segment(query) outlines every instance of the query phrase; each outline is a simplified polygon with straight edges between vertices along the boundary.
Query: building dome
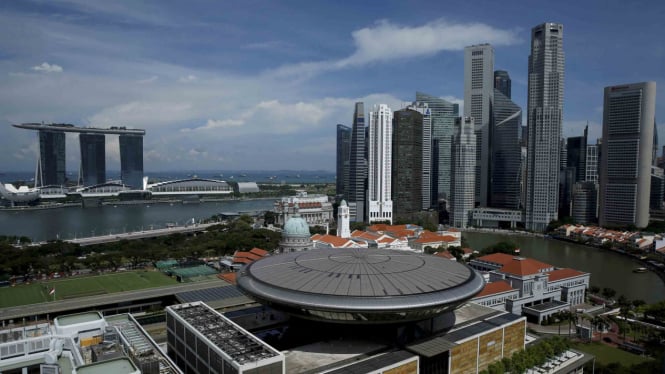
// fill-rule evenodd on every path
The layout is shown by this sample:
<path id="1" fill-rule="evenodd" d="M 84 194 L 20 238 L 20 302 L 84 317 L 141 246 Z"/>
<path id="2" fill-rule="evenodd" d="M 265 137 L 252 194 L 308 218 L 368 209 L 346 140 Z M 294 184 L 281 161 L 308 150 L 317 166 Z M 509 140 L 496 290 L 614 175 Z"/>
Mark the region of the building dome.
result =
<path id="1" fill-rule="evenodd" d="M 344 200 L 343 199 L 340 203 L 340 206 L 344 207 L 348 206 L 346 201 Z"/>
<path id="2" fill-rule="evenodd" d="M 296 214 L 290 217 L 285 223 L 284 227 L 283 236 L 305 236 L 310 237 L 311 235 L 309 230 L 309 226 L 305 219 L 298 214 L 296 209 Z"/>

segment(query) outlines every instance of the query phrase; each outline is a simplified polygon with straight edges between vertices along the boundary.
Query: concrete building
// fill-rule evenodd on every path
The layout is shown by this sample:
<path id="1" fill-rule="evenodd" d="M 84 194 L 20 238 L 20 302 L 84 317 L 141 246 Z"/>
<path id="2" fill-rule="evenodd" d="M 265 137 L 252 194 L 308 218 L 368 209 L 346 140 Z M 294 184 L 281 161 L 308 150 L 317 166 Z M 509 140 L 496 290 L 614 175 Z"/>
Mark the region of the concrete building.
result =
<path id="1" fill-rule="evenodd" d="M 309 226 L 320 226 L 327 227 L 334 222 L 333 206 L 327 195 L 321 194 L 317 194 L 309 195 L 305 190 L 297 190 L 295 196 L 283 197 L 274 203 L 274 211 L 276 215 L 276 224 L 283 225 L 293 216 L 297 213 L 306 221 Z"/>
<path id="2" fill-rule="evenodd" d="M 597 183 L 591 182 L 578 182 L 573 186 L 572 197 L 572 215 L 574 222 L 584 224 L 596 223 L 597 219 L 597 212 L 598 208 L 597 201 L 598 198 Z"/>
<path id="3" fill-rule="evenodd" d="M 166 307 L 166 318 L 168 354 L 183 372 L 192 373 L 252 373 L 281 374 L 286 373 L 284 355 L 252 334 L 218 312 L 201 302 L 194 302 Z"/>
<path id="4" fill-rule="evenodd" d="M 525 314 L 528 320 L 540 323 L 546 317 L 563 310 L 569 311 L 576 305 L 584 303 L 585 290 L 589 287 L 590 274 L 567 268 L 556 268 L 552 265 L 535 260 L 502 253 L 495 253 L 471 260 L 469 264 L 472 268 L 488 273 L 489 281 L 482 292 L 476 295 L 472 301 L 478 304 L 519 315 Z"/>
<path id="5" fill-rule="evenodd" d="M 141 189 L 144 170 L 143 167 L 143 136 L 130 134 L 124 135 L 125 134 L 119 136 L 119 140 L 121 161 L 121 179 L 124 184 L 136 190 Z"/>
<path id="6" fill-rule="evenodd" d="M 599 159 L 599 154 L 600 144 L 588 144 L 586 147 L 586 156 L 585 165 L 586 171 L 584 180 L 589 182 L 599 183 L 598 173 Z"/>
<path id="7" fill-rule="evenodd" d="M 349 209 L 347 204 L 345 200 L 342 200 L 338 208 L 337 227 L 337 236 L 343 238 L 348 238 L 351 236 L 350 225 Z"/>
<path id="8" fill-rule="evenodd" d="M 474 118 L 476 144 L 475 183 L 475 202 L 487 207 L 490 172 L 490 152 L 492 109 L 494 98 L 494 48 L 488 44 L 481 44 L 466 47 L 464 53 L 464 117 L 470 117 Z"/>
<path id="9" fill-rule="evenodd" d="M 517 225 L 523 221 L 523 212 L 520 210 L 513 210 L 493 208 L 486 208 L 481 207 L 477 208 L 470 209 L 470 219 L 472 226 L 486 228 L 508 228 L 513 229 L 517 228 Z"/>
<path id="10" fill-rule="evenodd" d="M 663 208 L 663 202 L 665 198 L 665 174 L 663 169 L 652 165 L 651 170 L 651 176 L 650 183 L 651 181 L 650 204 L 650 209 L 659 210 Z"/>
<path id="11" fill-rule="evenodd" d="M 35 186 L 48 186 L 55 185 L 60 186 L 65 185 L 66 179 L 66 146 L 65 133 L 61 131 L 39 130 L 39 142 L 40 154 L 37 163 L 35 182 Z"/>
<path id="12" fill-rule="evenodd" d="M 349 163 L 351 139 L 352 129 L 339 123 L 336 129 L 337 142 L 336 145 L 336 196 L 344 196 L 346 187 L 349 183 Z"/>
<path id="13" fill-rule="evenodd" d="M 83 186 L 89 186 L 101 184 L 106 182 L 105 142 L 105 134 L 93 134 L 81 133 L 79 135 L 81 158 L 81 165 L 79 179 L 79 184 Z"/>
<path id="14" fill-rule="evenodd" d="M 451 222 L 452 226 L 462 228 L 467 227 L 469 220 L 469 211 L 474 208 L 475 194 L 475 183 L 476 141 L 474 127 L 474 119 L 470 117 L 461 117 L 456 120 L 455 133 L 452 146 L 452 177 L 450 207 L 451 211 Z"/>
<path id="15" fill-rule="evenodd" d="M 420 92 L 416 92 L 416 102 L 421 103 L 425 103 L 430 110 L 431 115 L 432 147 L 432 164 L 431 168 L 432 190 L 432 196 L 431 200 L 432 204 L 436 203 L 439 199 L 449 199 L 450 194 L 451 154 L 452 136 L 454 132 L 455 119 L 459 116 L 459 105 L 451 103 L 441 98 Z"/>
<path id="16" fill-rule="evenodd" d="M 345 193 L 344 198 L 349 206 L 351 219 L 354 222 L 363 222 L 365 218 L 365 212 L 364 210 L 366 202 L 365 196 L 367 172 L 366 145 L 366 129 L 364 119 L 364 104 L 358 101 L 355 105 L 351 138 L 349 165 L 349 180 L 348 189 L 345 188 Z"/>
<path id="17" fill-rule="evenodd" d="M 531 35 L 531 50 L 528 66 L 528 89 L 527 122 L 528 129 L 526 205 L 525 210 L 525 225 L 527 230 L 544 231 L 550 221 L 558 219 L 559 166 L 560 156 L 559 150 L 562 131 L 564 76 L 563 25 L 555 23 L 543 23 L 533 28 Z"/>
<path id="18" fill-rule="evenodd" d="M 104 316 L 100 313 L 93 311 L 56 317 L 52 324 L 43 323 L 0 330 L 0 372 L 4 373 L 83 374 L 109 373 L 126 374 L 155 373 L 166 374 L 178 374 L 183 373 L 162 351 L 131 314 Z"/>
<path id="19" fill-rule="evenodd" d="M 284 225 L 281 242 L 280 242 L 277 251 L 282 253 L 306 251 L 312 248 L 312 244 L 311 235 L 309 229 L 309 225 L 305 219 L 299 215 L 299 209 L 297 201 L 294 205 L 294 214 L 289 217 Z"/>
<path id="20" fill-rule="evenodd" d="M 649 222 L 649 201 L 655 114 L 656 82 L 644 82 L 606 87 L 604 91 L 603 126 L 603 142 L 601 148 L 599 224 L 604 227 L 633 225 L 639 228 L 645 228 Z"/>
<path id="21" fill-rule="evenodd" d="M 368 223 L 388 221 L 392 225 L 393 217 L 393 207 L 391 198 L 392 158 L 392 126 L 393 114 L 391 109 L 385 103 L 374 107 L 374 111 L 369 113 L 369 134 L 368 143 L 369 151 L 368 174 Z"/>

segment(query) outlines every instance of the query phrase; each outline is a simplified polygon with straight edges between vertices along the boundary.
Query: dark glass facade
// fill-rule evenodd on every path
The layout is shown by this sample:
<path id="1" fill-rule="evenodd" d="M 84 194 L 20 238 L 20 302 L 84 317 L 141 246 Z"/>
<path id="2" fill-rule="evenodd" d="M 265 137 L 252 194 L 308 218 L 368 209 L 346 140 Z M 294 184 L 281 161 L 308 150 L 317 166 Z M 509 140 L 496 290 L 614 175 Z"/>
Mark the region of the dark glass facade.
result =
<path id="1" fill-rule="evenodd" d="M 43 186 L 50 185 L 64 185 L 66 181 L 66 146 L 65 133 L 60 131 L 47 131 L 39 130 L 40 157 L 37 177 L 39 180 L 34 183 Z"/>
<path id="2" fill-rule="evenodd" d="M 143 136 L 127 135 L 120 135 L 119 139 L 121 162 L 121 177 L 123 184 L 127 185 L 134 189 L 142 189 L 143 185 Z"/>
<path id="3" fill-rule="evenodd" d="M 494 72 L 494 88 L 496 89 L 509 99 L 511 98 L 511 80 L 509 75 L 507 71 L 499 70 Z"/>
<path id="4" fill-rule="evenodd" d="M 82 133 L 79 135 L 81 158 L 81 166 L 80 183 L 84 186 L 91 186 L 104 183 L 106 182 L 105 144 L 105 135 L 101 134 L 90 134 Z"/>
<path id="5" fill-rule="evenodd" d="M 489 203 L 490 207 L 515 210 L 520 208 L 521 149 L 519 136 L 522 128 L 522 109 L 500 91 L 495 88 L 494 95 L 493 118 L 491 140 L 491 150 L 490 173 L 491 177 Z"/>
<path id="6" fill-rule="evenodd" d="M 393 214 L 395 218 L 408 217 L 414 213 L 421 211 L 422 205 L 422 176 L 423 120 L 423 115 L 418 111 L 406 109 L 394 112 L 393 121 L 392 158 L 392 186 Z"/>
<path id="7" fill-rule="evenodd" d="M 348 190 L 345 190 L 345 196 L 350 208 L 355 204 L 355 215 L 352 214 L 351 220 L 359 222 L 364 221 L 365 193 L 365 188 L 367 176 L 366 134 L 366 130 L 364 118 L 364 104 L 358 101 L 355 106 L 351 139 L 349 165 L 349 181 Z"/>
<path id="8" fill-rule="evenodd" d="M 336 196 L 344 196 L 347 187 L 349 183 L 349 166 L 350 150 L 352 129 L 345 125 L 338 124 L 337 126 L 336 161 Z"/>

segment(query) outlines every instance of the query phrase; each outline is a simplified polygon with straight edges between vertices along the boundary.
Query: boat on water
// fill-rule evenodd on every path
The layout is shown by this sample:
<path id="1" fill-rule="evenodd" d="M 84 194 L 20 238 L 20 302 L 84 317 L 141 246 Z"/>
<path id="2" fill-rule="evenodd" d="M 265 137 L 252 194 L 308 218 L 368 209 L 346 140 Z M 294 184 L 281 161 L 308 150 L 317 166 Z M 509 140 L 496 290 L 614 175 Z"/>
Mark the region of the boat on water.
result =
<path id="1" fill-rule="evenodd" d="M 632 271 L 635 273 L 645 273 L 649 270 L 647 268 L 643 267 L 639 267 L 635 269 Z"/>

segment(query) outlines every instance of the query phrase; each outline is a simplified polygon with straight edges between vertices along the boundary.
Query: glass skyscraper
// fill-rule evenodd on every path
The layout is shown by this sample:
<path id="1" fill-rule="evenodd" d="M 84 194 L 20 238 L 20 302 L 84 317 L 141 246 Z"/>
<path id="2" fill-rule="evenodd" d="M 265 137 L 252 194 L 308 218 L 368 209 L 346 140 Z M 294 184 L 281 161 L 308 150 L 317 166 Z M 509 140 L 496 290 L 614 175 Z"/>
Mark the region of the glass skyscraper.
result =
<path id="1" fill-rule="evenodd" d="M 90 186 L 105 183 L 106 179 L 105 146 L 105 134 L 96 134 L 80 133 L 79 137 L 81 157 L 81 166 L 80 183 L 84 186 Z"/>
<path id="2" fill-rule="evenodd" d="M 119 138 L 120 153 L 121 159 L 121 175 L 122 183 L 138 190 L 143 189 L 143 136 L 135 135 L 120 135 Z"/>
<path id="3" fill-rule="evenodd" d="M 350 212 L 351 220 L 357 222 L 363 222 L 365 218 L 365 206 L 366 202 L 365 195 L 367 172 L 366 145 L 366 129 L 364 119 L 364 106 L 363 102 L 357 102 L 355 106 L 351 139 L 349 166 L 349 181 L 348 190 L 345 190 L 346 199 Z"/>
<path id="4" fill-rule="evenodd" d="M 35 181 L 35 186 L 60 185 L 65 185 L 66 179 L 66 144 L 65 133 L 61 131 L 56 131 L 40 130 L 39 135 L 40 157 L 39 157 Z"/>
<path id="5" fill-rule="evenodd" d="M 493 114 L 491 144 L 491 157 L 490 168 L 491 182 L 489 186 L 489 200 L 488 205 L 495 208 L 509 209 L 516 210 L 520 208 L 521 149 L 519 137 L 522 120 L 522 109 L 499 90 L 495 88 L 494 95 L 494 104 L 492 110 Z"/>
<path id="6" fill-rule="evenodd" d="M 563 25 L 555 23 L 544 23 L 533 28 L 531 38 L 531 51 L 528 63 L 528 87 L 527 120 L 528 129 L 526 205 L 525 210 L 525 225 L 527 230 L 544 232 L 551 221 L 558 219 L 558 204 L 560 160 L 560 142 L 562 131 L 564 76 Z"/>
<path id="7" fill-rule="evenodd" d="M 347 187 L 349 182 L 349 161 L 352 129 L 339 123 L 336 129 L 337 144 L 336 142 L 336 196 L 344 196 Z"/>
<path id="8" fill-rule="evenodd" d="M 511 98 L 511 80 L 507 71 L 499 70 L 494 72 L 494 88 L 501 92 L 502 94 L 508 98 Z"/>
<path id="9" fill-rule="evenodd" d="M 405 108 L 394 112 L 393 119 L 392 160 L 392 196 L 394 217 L 398 219 L 409 219 L 413 214 L 422 210 L 423 193 L 423 179 L 422 175 L 423 163 L 423 113 L 412 109 Z"/>
<path id="10" fill-rule="evenodd" d="M 432 147 L 432 200 L 433 205 L 438 199 L 448 199 L 450 194 L 451 154 L 451 144 L 455 120 L 459 115 L 459 105 L 451 103 L 441 98 L 420 92 L 416 92 L 416 102 L 421 103 L 425 103 L 429 107 L 431 115 L 432 137 L 433 146 Z"/>
<path id="11" fill-rule="evenodd" d="M 452 145 L 452 178 L 450 206 L 451 210 L 451 224 L 455 227 L 466 228 L 469 221 L 469 212 L 474 206 L 475 165 L 476 157 L 476 141 L 474 127 L 474 119 L 470 117 L 461 117 L 456 120 L 455 129 L 455 133 Z"/>

